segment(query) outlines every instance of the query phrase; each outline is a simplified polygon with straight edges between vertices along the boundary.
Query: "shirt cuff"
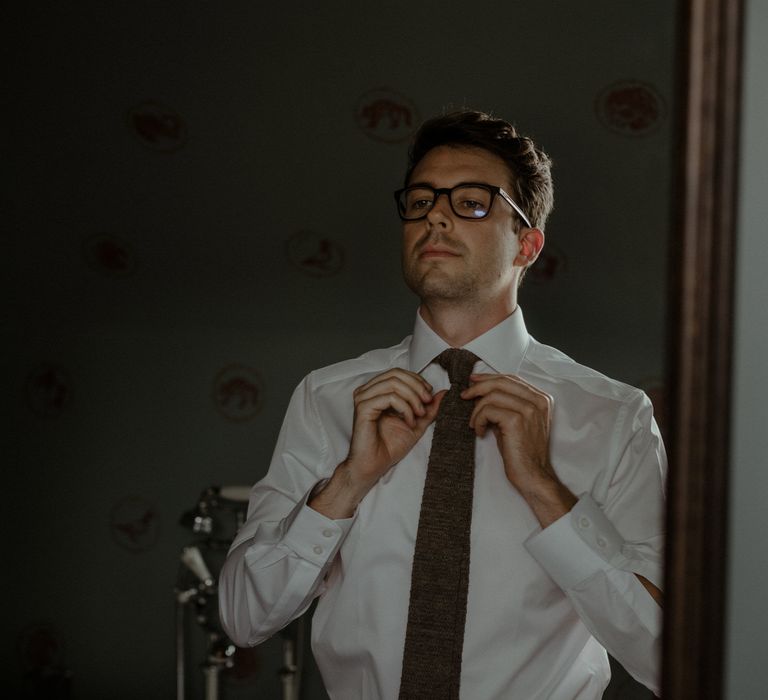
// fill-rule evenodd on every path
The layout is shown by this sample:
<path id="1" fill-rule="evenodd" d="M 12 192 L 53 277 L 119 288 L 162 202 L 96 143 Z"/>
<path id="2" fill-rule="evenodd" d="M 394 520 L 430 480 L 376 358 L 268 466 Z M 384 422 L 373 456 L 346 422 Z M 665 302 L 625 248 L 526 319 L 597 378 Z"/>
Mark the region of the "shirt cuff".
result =
<path id="1" fill-rule="evenodd" d="M 283 545 L 288 547 L 300 557 L 322 568 L 326 563 L 334 557 L 352 526 L 355 517 L 338 520 L 330 519 L 308 506 L 307 502 L 315 489 L 311 489 L 307 495 L 294 517 L 283 539 Z"/>
<path id="2" fill-rule="evenodd" d="M 600 571 L 621 568 L 627 562 L 622 552 L 624 540 L 599 507 L 589 495 L 585 493 L 568 513 L 540 532 L 529 538 L 524 545 L 528 551 L 563 590 L 571 589 Z"/>

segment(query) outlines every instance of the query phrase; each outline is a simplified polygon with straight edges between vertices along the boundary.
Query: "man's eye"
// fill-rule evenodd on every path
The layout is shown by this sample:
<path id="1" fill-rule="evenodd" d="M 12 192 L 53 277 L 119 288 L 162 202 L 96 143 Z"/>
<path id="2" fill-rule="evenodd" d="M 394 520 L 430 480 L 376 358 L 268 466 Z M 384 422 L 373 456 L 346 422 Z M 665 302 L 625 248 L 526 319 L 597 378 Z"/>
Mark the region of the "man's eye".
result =
<path id="1" fill-rule="evenodd" d="M 423 211 L 428 210 L 432 207 L 433 199 L 428 197 L 416 197 L 408 200 L 407 205 L 407 210 L 413 212 Z"/>
<path id="2" fill-rule="evenodd" d="M 483 207 L 482 203 L 476 200 L 469 199 L 465 199 L 460 202 L 460 207 L 474 211 Z"/>

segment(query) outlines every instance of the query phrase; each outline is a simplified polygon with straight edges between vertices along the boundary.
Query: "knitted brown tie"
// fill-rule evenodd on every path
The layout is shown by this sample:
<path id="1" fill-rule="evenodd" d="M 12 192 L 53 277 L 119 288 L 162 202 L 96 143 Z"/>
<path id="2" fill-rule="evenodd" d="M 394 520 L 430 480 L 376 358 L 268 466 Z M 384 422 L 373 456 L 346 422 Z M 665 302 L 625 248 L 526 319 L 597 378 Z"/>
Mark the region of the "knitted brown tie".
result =
<path id="1" fill-rule="evenodd" d="M 478 358 L 467 350 L 448 349 L 435 359 L 448 371 L 451 387 L 441 404 L 437 414 L 422 501 L 413 564 L 408 618 L 399 699 L 404 700 L 453 700 L 459 698 L 460 679 L 469 574 L 473 487 L 475 434 L 468 425 L 475 401 L 461 399 L 460 392 L 467 388 L 472 369 Z"/>

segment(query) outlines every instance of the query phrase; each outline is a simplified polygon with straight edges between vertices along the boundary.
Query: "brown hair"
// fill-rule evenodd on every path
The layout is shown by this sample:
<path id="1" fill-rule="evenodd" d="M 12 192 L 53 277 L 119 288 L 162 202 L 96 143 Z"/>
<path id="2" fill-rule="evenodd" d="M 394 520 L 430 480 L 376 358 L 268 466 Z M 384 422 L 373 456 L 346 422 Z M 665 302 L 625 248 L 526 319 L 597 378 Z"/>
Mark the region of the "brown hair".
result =
<path id="1" fill-rule="evenodd" d="M 407 187 L 416 164 L 433 148 L 444 145 L 478 147 L 486 150 L 500 157 L 508 167 L 513 191 L 510 193 L 526 214 L 533 226 L 543 230 L 547 218 L 553 207 L 553 187 L 551 173 L 551 159 L 530 138 L 520 135 L 512 124 L 482 112 L 466 110 L 453 112 L 430 119 L 423 123 L 415 135 L 409 151 L 409 160 L 404 182 Z"/>

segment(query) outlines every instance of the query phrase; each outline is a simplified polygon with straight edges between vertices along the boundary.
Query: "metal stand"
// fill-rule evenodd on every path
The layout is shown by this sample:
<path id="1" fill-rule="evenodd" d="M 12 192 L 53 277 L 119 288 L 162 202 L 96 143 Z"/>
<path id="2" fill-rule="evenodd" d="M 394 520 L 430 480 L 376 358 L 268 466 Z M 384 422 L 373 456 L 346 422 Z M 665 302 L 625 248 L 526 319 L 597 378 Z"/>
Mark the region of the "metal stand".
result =
<path id="1" fill-rule="evenodd" d="M 303 673 L 304 645 L 306 620 L 302 616 L 294 621 L 280 633 L 283 638 L 283 666 L 278 672 L 282 685 L 282 700 L 299 700 L 300 684 Z"/>
<path id="2" fill-rule="evenodd" d="M 195 587 L 176 591 L 176 660 L 177 700 L 186 700 L 186 610 L 193 605 L 196 612 L 195 618 L 207 633 L 207 647 L 205 661 L 202 665 L 205 682 L 205 700 L 219 700 L 219 677 L 222 670 L 233 666 L 235 647 L 224 635 L 217 631 L 218 620 L 211 621 L 207 612 L 211 597 L 216 595 L 216 588 L 208 578 Z M 183 562 L 190 548 L 185 548 L 182 557 Z"/>
<path id="3" fill-rule="evenodd" d="M 211 487 L 203 491 L 195 508 L 183 514 L 180 522 L 199 536 L 196 542 L 183 548 L 180 557 L 182 565 L 175 593 L 176 601 L 176 674 L 177 700 L 186 700 L 187 610 L 193 608 L 196 621 L 206 634 L 207 644 L 204 661 L 201 665 L 204 678 L 205 700 L 219 700 L 221 672 L 235 665 L 235 647 L 222 631 L 218 617 L 216 576 L 212 574 L 204 557 L 216 552 L 225 553 L 237 530 L 243 524 L 249 491 L 248 487 L 231 486 L 227 487 Z M 283 700 L 299 700 L 303 665 L 305 637 L 305 620 L 299 617 L 280 633 L 283 638 L 283 665 L 278 672 L 281 683 Z M 195 576 L 190 583 L 190 573 Z"/>
<path id="4" fill-rule="evenodd" d="M 230 668 L 234 665 L 233 656 L 235 650 L 234 645 L 214 634 L 209 635 L 209 642 L 208 651 L 205 664 L 203 666 L 203 672 L 205 679 L 205 700 L 218 700 L 219 696 L 219 680 L 221 672 L 226 668 Z"/>

